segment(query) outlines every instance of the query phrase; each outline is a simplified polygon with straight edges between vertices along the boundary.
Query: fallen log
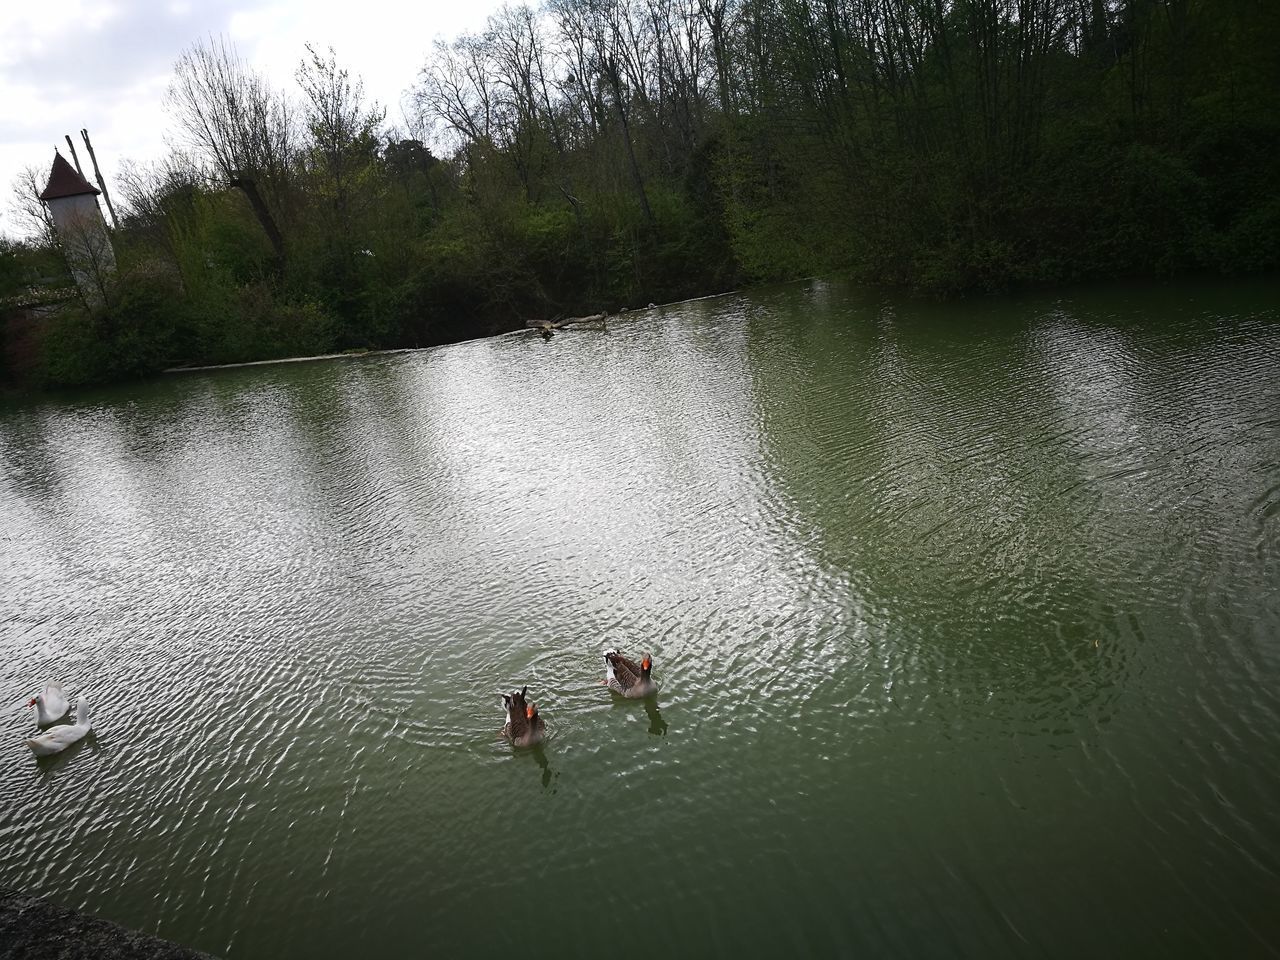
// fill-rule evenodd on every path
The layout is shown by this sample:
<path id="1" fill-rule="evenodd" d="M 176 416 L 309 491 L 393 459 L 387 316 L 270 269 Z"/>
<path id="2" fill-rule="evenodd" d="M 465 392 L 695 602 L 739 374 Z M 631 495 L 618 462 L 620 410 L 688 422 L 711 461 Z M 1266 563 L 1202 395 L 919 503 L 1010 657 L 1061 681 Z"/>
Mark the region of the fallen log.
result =
<path id="1" fill-rule="evenodd" d="M 526 320 L 526 327 L 538 330 L 548 340 L 554 331 L 566 328 L 572 325 L 599 323 L 603 329 L 607 331 L 607 320 L 608 314 L 604 312 L 582 317 L 559 318 L 548 320 Z"/>

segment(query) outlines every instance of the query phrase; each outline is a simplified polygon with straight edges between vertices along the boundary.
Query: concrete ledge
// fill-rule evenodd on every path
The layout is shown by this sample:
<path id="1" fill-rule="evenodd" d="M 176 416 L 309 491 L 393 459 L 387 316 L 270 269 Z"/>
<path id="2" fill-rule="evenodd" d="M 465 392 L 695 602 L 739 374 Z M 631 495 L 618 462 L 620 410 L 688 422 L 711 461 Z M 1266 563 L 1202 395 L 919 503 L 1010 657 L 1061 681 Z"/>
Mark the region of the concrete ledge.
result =
<path id="1" fill-rule="evenodd" d="M 108 921 L 55 905 L 46 900 L 0 887 L 0 960 L 126 960 L 212 960 L 210 955 L 185 948 L 153 936 L 130 930 Z"/>

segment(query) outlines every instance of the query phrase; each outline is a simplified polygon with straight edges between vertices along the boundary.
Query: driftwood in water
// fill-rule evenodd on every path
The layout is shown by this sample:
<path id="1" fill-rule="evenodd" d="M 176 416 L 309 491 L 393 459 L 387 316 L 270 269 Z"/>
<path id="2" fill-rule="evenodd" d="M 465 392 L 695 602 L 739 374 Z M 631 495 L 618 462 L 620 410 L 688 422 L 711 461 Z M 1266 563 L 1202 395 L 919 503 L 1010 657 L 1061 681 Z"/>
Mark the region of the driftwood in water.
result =
<path id="1" fill-rule="evenodd" d="M 607 312 L 583 317 L 559 318 L 551 320 L 530 320 L 526 322 L 526 327 L 538 330 L 545 339 L 550 339 L 554 331 L 575 325 L 598 323 L 602 329 L 607 330 Z"/>

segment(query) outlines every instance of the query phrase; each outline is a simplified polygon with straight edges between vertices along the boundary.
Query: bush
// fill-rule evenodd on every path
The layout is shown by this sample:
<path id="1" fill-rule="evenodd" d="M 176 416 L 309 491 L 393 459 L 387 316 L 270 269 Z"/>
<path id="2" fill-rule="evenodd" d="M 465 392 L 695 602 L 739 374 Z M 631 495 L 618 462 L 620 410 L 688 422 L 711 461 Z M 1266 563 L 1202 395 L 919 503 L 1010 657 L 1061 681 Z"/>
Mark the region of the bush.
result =
<path id="1" fill-rule="evenodd" d="M 12 296 L 21 292 L 23 286 L 24 270 L 17 249 L 13 243 L 0 236 L 0 302 Z"/>
<path id="2" fill-rule="evenodd" d="M 336 324 L 332 317 L 315 301 L 307 300 L 288 301 L 281 298 L 272 283 L 264 281 L 245 285 L 234 290 L 229 298 L 229 310 L 224 316 L 212 318 L 215 325 L 208 329 L 207 361 L 217 363 L 231 363 L 329 353 L 335 348 Z"/>
<path id="3" fill-rule="evenodd" d="M 40 380 L 48 386 L 79 386 L 136 378 L 158 372 L 170 362 L 182 301 L 176 286 L 170 278 L 152 274 L 135 274 L 108 284 L 106 302 L 65 308 L 52 316 L 41 340 Z"/>

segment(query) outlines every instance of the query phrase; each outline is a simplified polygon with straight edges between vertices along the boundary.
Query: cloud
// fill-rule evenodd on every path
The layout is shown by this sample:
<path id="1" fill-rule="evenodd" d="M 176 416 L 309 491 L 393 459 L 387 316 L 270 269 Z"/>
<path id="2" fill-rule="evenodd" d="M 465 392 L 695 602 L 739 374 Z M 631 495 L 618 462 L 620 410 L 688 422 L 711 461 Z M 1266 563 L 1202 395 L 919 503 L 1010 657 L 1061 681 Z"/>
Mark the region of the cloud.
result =
<path id="1" fill-rule="evenodd" d="M 0 76 L 8 83 L 37 88 L 48 100 L 102 101 L 132 85 L 141 76 L 169 72 L 180 51 L 205 33 L 224 31 L 234 12 L 230 0 L 215 0 L 185 12 L 147 9 L 141 6 L 108 8 L 111 14 L 84 21 L 58 19 L 57 30 L 44 21 L 32 23 L 26 35 L 17 35 L 0 53 Z"/>

